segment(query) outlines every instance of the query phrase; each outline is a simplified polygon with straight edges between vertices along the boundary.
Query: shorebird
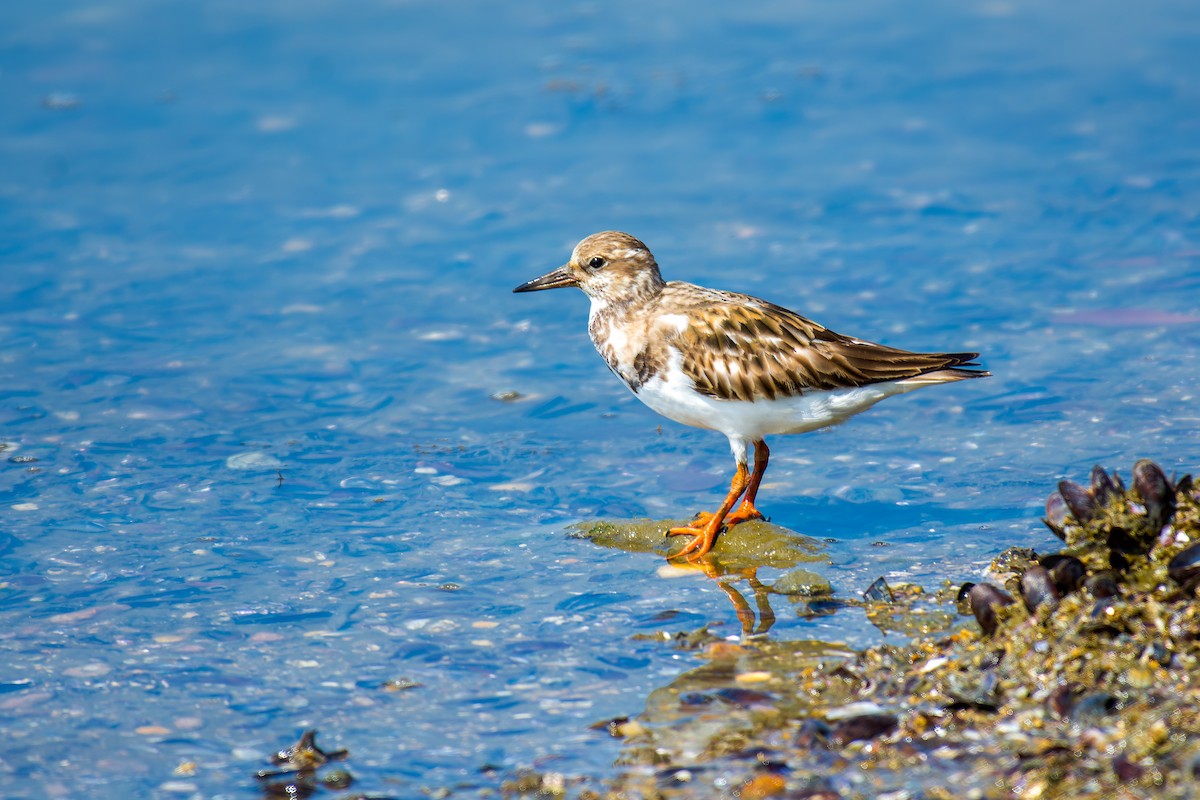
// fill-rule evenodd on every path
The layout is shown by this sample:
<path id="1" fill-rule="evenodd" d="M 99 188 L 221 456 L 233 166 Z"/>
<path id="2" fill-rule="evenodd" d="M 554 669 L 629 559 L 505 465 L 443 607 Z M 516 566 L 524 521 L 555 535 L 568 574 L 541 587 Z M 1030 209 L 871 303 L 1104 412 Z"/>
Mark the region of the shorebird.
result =
<path id="1" fill-rule="evenodd" d="M 784 307 L 747 295 L 711 289 L 679 281 L 664 281 L 648 246 L 627 233 L 608 231 L 589 235 L 575 247 L 566 265 L 514 288 L 517 293 L 578 286 L 591 300 L 588 329 L 591 340 L 609 367 L 642 402 L 660 414 L 680 423 L 721 432 L 728 438 L 736 466 L 728 494 L 715 512 L 701 512 L 686 527 L 670 528 L 666 534 L 693 537 L 670 558 L 685 556 L 694 562 L 709 552 L 722 529 L 762 516 L 755 504 L 769 458 L 766 435 L 802 433 L 837 424 L 891 396 L 931 385 L 990 375 L 975 363 L 978 353 L 915 353 L 836 333 Z M 753 468 L 748 461 L 750 445 L 754 447 Z"/>

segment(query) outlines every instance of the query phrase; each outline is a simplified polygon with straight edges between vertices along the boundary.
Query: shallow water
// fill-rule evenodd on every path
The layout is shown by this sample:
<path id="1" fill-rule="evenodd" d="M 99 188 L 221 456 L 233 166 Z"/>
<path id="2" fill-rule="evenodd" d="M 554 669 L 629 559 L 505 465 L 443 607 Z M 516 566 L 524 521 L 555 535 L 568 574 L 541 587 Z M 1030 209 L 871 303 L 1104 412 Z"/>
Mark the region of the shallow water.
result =
<path id="1" fill-rule="evenodd" d="M 1005 546 L 1055 546 L 1036 518 L 1059 477 L 1083 478 L 1093 462 L 1127 471 L 1141 455 L 1183 472 L 1200 464 L 1198 172 L 1200 13 L 1193 4 L 868 2 L 851 7 L 771 2 L 736 11 L 721 3 L 475 4 L 470 13 L 439 3 L 216 2 L 199 5 L 132 2 L 9 4 L 0 12 L 0 424 L 0 571 L 0 708 L 7 737 L 0 764 L 5 797 L 252 796 L 265 757 L 315 726 L 325 746 L 348 747 L 362 790 L 410 796 L 423 787 L 485 785 L 519 767 L 610 775 L 618 744 L 588 724 L 643 709 L 650 695 L 699 663 L 695 656 L 634 635 L 699 629 L 742 635 L 727 586 L 698 574 L 664 578 L 660 555 L 604 547 L 570 533 L 582 520 L 680 519 L 716 503 L 732 467 L 724 437 L 659 420 L 612 378 L 585 338 L 586 301 L 574 291 L 512 296 L 511 287 L 561 264 L 579 237 L 604 228 L 629 229 L 652 247 L 667 276 L 767 296 L 845 332 L 913 349 L 978 349 L 994 377 L 896 398 L 836 430 L 777 440 L 761 503 L 776 525 L 809 538 L 837 598 L 853 599 L 879 575 L 928 587 L 971 578 Z M 864 645 L 884 637 L 854 606 L 815 616 L 775 595 L 773 638 Z M 401 692 L 380 687 L 403 678 L 421 685 Z"/>

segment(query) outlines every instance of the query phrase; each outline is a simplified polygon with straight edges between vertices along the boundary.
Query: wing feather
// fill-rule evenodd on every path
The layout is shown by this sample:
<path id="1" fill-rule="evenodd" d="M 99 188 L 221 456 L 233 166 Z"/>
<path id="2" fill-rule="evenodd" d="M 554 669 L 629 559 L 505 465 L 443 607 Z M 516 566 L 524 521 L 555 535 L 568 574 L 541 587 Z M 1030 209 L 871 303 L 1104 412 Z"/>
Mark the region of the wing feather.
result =
<path id="1" fill-rule="evenodd" d="M 788 309 L 753 297 L 671 282 L 664 289 L 663 302 L 675 310 L 685 310 L 690 324 L 677 335 L 683 370 L 701 393 L 719 399 L 748 401 L 793 396 L 816 390 L 829 390 L 927 376 L 932 383 L 986 375 L 973 361 L 976 353 L 914 353 L 838 334 Z"/>

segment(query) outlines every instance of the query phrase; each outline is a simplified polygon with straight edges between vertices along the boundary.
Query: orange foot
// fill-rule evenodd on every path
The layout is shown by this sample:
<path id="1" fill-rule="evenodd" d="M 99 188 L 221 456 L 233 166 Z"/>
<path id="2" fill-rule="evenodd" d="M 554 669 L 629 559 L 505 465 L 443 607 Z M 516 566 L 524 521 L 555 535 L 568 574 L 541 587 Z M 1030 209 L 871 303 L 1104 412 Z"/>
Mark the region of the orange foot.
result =
<path id="1" fill-rule="evenodd" d="M 687 535 L 694 537 L 683 548 L 668 557 L 670 559 L 687 556 L 688 560 L 693 562 L 697 561 L 711 550 L 718 534 L 723 528 L 721 521 L 716 515 L 709 514 L 706 524 L 694 527 L 694 522 L 685 527 L 672 528 L 667 531 L 667 536 Z"/>
<path id="2" fill-rule="evenodd" d="M 725 516 L 723 520 L 724 526 L 729 527 L 753 519 L 763 519 L 764 515 L 749 501 L 743 501 L 739 508 Z M 711 521 L 715 515 L 710 512 L 699 512 L 688 524 L 688 528 L 675 528 L 667 535 L 680 535 L 684 532 L 693 532 L 705 528 Z"/>

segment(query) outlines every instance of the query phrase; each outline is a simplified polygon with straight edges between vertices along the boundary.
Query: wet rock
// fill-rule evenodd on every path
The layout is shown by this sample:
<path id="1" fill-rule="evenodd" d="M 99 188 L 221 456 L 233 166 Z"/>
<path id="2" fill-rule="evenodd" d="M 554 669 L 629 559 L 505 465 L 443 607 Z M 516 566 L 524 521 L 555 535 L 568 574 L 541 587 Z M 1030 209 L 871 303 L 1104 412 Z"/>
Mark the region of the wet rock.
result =
<path id="1" fill-rule="evenodd" d="M 1021 595 L 1025 606 L 1032 613 L 1043 607 L 1054 608 L 1060 600 L 1060 595 L 1048 569 L 1041 566 L 1031 566 L 1022 576 L 1020 580 Z"/>
<path id="2" fill-rule="evenodd" d="M 332 751 L 325 751 L 318 747 L 315 742 L 316 730 L 311 729 L 304 732 L 298 742 L 290 747 L 275 753 L 270 759 L 272 763 L 280 767 L 295 771 L 312 770 L 331 761 L 344 760 L 348 755 L 348 751 L 344 749 Z"/>
<path id="3" fill-rule="evenodd" d="M 346 770 L 334 770 L 318 781 L 317 771 L 323 766 L 333 761 L 339 761 L 348 757 L 348 750 L 324 751 L 315 744 L 316 730 L 306 730 L 297 743 L 272 755 L 270 761 L 277 767 L 258 771 L 255 777 L 269 781 L 260 787 L 267 797 L 308 797 L 322 784 L 336 788 L 348 787 L 353 780 Z M 276 778 L 284 778 L 284 780 L 271 780 Z"/>
<path id="4" fill-rule="evenodd" d="M 399 677 L 401 678 L 390 679 L 383 682 L 379 687 L 386 691 L 393 692 L 400 692 L 421 687 L 421 683 L 413 679 L 406 677 Z"/>
<path id="5" fill-rule="evenodd" d="M 948 677 L 943 688 L 944 692 L 950 700 L 944 707 L 947 711 L 971 710 L 994 714 L 999 709 L 999 700 L 997 696 L 998 677 L 994 669 L 988 669 L 956 674 Z"/>
<path id="6" fill-rule="evenodd" d="M 729 756 L 734 759 L 744 760 L 753 762 L 756 769 L 769 773 L 780 773 L 788 771 L 788 764 L 785 755 L 775 750 L 764 747 L 753 747 L 730 753 Z"/>
<path id="7" fill-rule="evenodd" d="M 264 797 L 268 800 L 298 798 L 302 799 L 311 797 L 317 792 L 318 784 L 314 772 L 296 774 L 287 780 L 272 781 L 264 784 L 260 787 Z"/>
<path id="8" fill-rule="evenodd" d="M 851 742 L 873 739 L 891 732 L 897 728 L 899 724 L 898 718 L 891 714 L 881 713 L 877 714 L 864 714 L 840 720 L 832 727 L 829 740 L 834 746 L 841 747 Z"/>
<path id="9" fill-rule="evenodd" d="M 1164 667 L 1170 667 L 1174 660 L 1174 654 L 1171 649 L 1161 642 L 1153 642 L 1147 649 L 1143 655 L 1148 657 L 1158 664 Z"/>
<path id="10" fill-rule="evenodd" d="M 338 790 L 349 788 L 355 780 L 347 770 L 338 768 L 330 771 L 321 777 L 321 783 L 324 787 L 329 789 Z"/>
<path id="11" fill-rule="evenodd" d="M 779 577 L 771 587 L 772 591 L 783 595 L 806 597 L 826 597 L 832 594 L 832 589 L 828 579 L 816 572 L 802 568 L 796 568 Z"/>
<path id="12" fill-rule="evenodd" d="M 981 583 L 972 587 L 968 593 L 968 597 L 972 611 L 980 625 L 986 635 L 994 634 L 998 626 L 998 613 L 999 609 L 1012 605 L 1014 601 L 1012 597 L 1005 592 L 989 584 Z"/>
<path id="13" fill-rule="evenodd" d="M 639 721 L 623 716 L 615 718 L 590 725 L 588 729 L 606 731 L 611 737 L 621 739 L 639 735 L 646 731 Z"/>
<path id="14" fill-rule="evenodd" d="M 878 577 L 863 593 L 863 597 L 866 602 L 880 602 L 889 603 L 894 602 L 894 597 L 891 589 L 887 582 L 883 577 Z"/>
<path id="15" fill-rule="evenodd" d="M 746 781 L 740 788 L 739 792 L 735 793 L 745 800 L 761 800 L 778 795 L 785 791 L 787 784 L 786 779 L 782 776 L 771 772 L 767 772 L 756 776 Z"/>
<path id="16" fill-rule="evenodd" d="M 1011 573 L 1019 574 L 1036 560 L 1036 554 L 1033 549 L 1026 547 L 1008 547 L 993 559 L 991 567 L 992 571 L 998 574 Z"/>

